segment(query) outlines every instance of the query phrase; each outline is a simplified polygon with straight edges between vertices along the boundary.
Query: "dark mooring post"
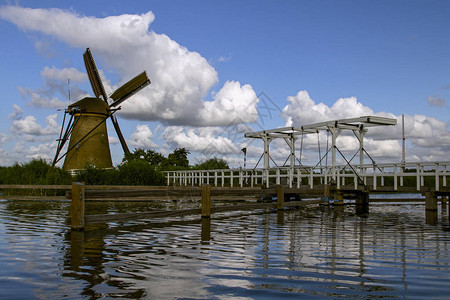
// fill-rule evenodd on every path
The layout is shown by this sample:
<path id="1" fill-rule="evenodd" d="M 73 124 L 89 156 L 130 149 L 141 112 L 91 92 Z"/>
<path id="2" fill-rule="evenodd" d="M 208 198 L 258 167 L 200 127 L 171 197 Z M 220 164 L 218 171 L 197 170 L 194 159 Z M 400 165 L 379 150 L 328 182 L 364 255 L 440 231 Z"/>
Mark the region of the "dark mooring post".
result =
<path id="1" fill-rule="evenodd" d="M 425 192 L 426 208 L 427 211 L 437 211 L 438 207 L 438 200 L 436 194 L 430 191 L 426 191 L 428 192 Z"/>
<path id="2" fill-rule="evenodd" d="M 283 186 L 279 185 L 276 190 L 277 192 L 277 210 L 283 210 L 284 208 L 284 190 Z"/>
<path id="3" fill-rule="evenodd" d="M 329 200 L 331 195 L 330 190 L 330 186 L 329 184 L 325 184 L 324 187 L 324 196 L 323 194 L 324 200 L 328 201 Z"/>
<path id="4" fill-rule="evenodd" d="M 450 196 L 448 195 L 446 196 L 445 196 L 447 204 L 448 214 L 448 218 L 450 221 Z"/>
<path id="5" fill-rule="evenodd" d="M 360 191 L 362 192 L 357 192 L 355 195 L 355 211 L 356 215 L 361 216 L 368 216 L 369 212 L 369 193 L 365 191 Z"/>
<path id="6" fill-rule="evenodd" d="M 344 196 L 342 192 L 342 191 L 337 189 L 334 194 L 334 205 L 339 206 L 343 206 L 344 204 Z"/>
<path id="7" fill-rule="evenodd" d="M 426 191 L 428 192 L 425 192 L 425 198 L 426 204 L 425 202 L 426 214 L 426 223 L 430 225 L 436 225 L 437 223 L 437 217 L 438 201 L 436 193 L 430 191 Z"/>
<path id="8" fill-rule="evenodd" d="M 206 184 L 203 184 L 202 186 L 201 199 L 201 214 L 202 218 L 210 218 L 211 210 L 211 189 L 210 185 Z"/>
<path id="9" fill-rule="evenodd" d="M 76 182 L 72 182 L 72 192 L 71 215 L 71 230 L 83 230 L 84 228 L 85 202 L 85 188 L 84 184 Z"/>

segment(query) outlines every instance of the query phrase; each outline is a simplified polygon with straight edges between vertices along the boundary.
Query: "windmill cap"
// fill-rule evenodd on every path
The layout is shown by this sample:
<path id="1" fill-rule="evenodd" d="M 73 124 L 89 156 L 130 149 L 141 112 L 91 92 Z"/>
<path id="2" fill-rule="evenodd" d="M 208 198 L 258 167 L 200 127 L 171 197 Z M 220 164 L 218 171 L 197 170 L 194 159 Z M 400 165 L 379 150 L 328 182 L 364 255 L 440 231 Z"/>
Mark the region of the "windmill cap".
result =
<path id="1" fill-rule="evenodd" d="M 68 106 L 69 110 L 78 108 L 82 110 L 87 113 L 90 113 L 108 115 L 109 113 L 109 106 L 102 99 L 98 98 L 90 97 L 86 97 Z"/>

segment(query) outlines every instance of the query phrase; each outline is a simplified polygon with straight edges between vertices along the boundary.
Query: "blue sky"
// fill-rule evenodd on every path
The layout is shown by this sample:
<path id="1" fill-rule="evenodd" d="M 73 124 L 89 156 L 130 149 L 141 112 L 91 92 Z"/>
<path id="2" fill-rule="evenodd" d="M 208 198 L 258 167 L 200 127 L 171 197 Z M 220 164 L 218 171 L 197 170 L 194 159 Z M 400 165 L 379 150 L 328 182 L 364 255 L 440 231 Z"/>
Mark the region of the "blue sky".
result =
<path id="1" fill-rule="evenodd" d="M 57 109 L 67 106 L 67 77 L 71 77 L 71 92 L 74 97 L 92 94 L 88 81 L 82 76 L 85 72 L 82 55 L 86 47 L 91 48 L 98 67 L 109 81 L 106 85 L 110 92 L 145 68 L 153 84 L 125 103 L 119 115 L 119 122 L 130 147 L 150 148 L 166 154 L 179 146 L 191 150 L 191 164 L 212 155 L 208 148 L 216 149 L 215 155 L 227 159 L 233 167 L 241 164 L 241 147 L 249 146 L 249 162 L 256 162 L 261 152 L 261 143 L 252 141 L 251 146 L 242 136 L 245 131 L 311 123 L 370 114 L 398 118 L 406 114 L 407 160 L 449 160 L 450 38 L 450 2 L 446 1 L 93 1 L 0 1 L 0 34 L 5 42 L 0 45 L 2 102 L 0 133 L 0 165 L 7 165 L 17 161 L 25 162 L 34 157 L 52 158 L 63 115 Z M 399 162 L 401 155 L 401 128 L 397 127 L 367 135 L 369 152 L 379 160 Z M 115 164 L 120 162 L 123 153 L 108 122 L 112 153 Z M 354 142 L 343 138 L 341 148 L 349 151 Z M 272 154 L 277 159 L 284 161 L 286 148 Z M 236 138 L 225 131 L 231 126 L 241 135 Z M 271 106 L 270 116 L 263 108 L 266 102 Z M 137 27 L 132 30 L 123 30 L 123 24 Z M 318 140 L 309 139 L 312 151 Z"/>

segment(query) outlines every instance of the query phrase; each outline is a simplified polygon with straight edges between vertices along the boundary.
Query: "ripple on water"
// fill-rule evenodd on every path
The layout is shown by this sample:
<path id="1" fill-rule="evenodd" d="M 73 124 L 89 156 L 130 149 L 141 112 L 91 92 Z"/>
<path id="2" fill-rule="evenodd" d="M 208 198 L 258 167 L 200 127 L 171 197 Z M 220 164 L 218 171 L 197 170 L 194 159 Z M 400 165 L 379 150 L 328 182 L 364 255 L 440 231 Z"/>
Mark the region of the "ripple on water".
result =
<path id="1" fill-rule="evenodd" d="M 193 298 L 307 298 L 390 297 L 438 298 L 448 296 L 450 233 L 437 226 L 425 225 L 423 206 L 373 206 L 368 218 L 358 218 L 350 206 L 343 209 L 316 208 L 278 213 L 260 213 L 251 215 L 245 213 L 217 214 L 210 220 L 200 220 L 194 217 L 172 218 L 148 221 L 136 221 L 95 225 L 82 232 L 70 232 L 66 224 L 69 203 L 42 203 L 2 201 L 0 205 L 0 266 L 5 271 L 0 274 L 0 298 L 13 298 L 18 295 L 22 298 Z M 137 209 L 129 205 L 95 206 L 97 212 L 108 211 L 121 212 Z M 440 222 L 449 222 L 443 216 Z"/>

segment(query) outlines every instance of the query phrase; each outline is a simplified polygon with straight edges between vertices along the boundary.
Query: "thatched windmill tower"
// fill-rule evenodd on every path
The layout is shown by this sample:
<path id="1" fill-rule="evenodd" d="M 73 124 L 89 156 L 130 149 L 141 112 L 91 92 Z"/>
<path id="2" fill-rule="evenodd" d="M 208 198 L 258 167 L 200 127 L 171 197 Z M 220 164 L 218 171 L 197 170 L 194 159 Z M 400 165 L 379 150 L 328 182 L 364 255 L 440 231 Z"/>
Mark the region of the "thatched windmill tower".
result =
<path id="1" fill-rule="evenodd" d="M 88 47 L 83 56 L 89 79 L 95 95 L 95 97 L 86 97 L 70 105 L 65 111 L 61 132 L 55 157 L 53 161 L 53 166 L 63 158 L 65 158 L 63 166 L 64 170 L 73 170 L 82 169 L 88 164 L 92 164 L 99 168 L 108 168 L 112 167 L 112 162 L 107 131 L 106 120 L 110 117 L 125 154 L 130 152 L 121 131 L 114 113 L 120 109 L 120 104 L 134 94 L 146 86 L 150 83 L 145 71 L 128 82 L 123 85 L 108 97 L 105 91 L 92 55 Z M 67 140 L 69 140 L 69 145 L 65 154 L 60 153 Z M 65 121 L 67 115 L 71 116 L 64 132 Z M 111 104 L 107 104 L 110 97 L 112 100 Z"/>

